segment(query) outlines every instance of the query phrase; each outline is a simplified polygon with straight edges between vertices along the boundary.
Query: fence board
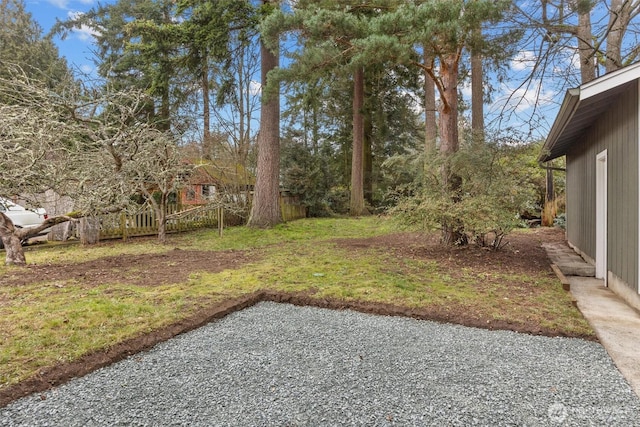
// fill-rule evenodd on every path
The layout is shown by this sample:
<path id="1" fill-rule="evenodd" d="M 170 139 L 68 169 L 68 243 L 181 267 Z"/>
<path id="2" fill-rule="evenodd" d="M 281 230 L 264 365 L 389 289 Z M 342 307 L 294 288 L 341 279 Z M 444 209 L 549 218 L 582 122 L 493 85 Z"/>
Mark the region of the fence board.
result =
<path id="1" fill-rule="evenodd" d="M 204 206 L 192 207 L 178 212 L 178 205 L 169 205 L 168 209 L 166 229 L 167 233 L 190 231 L 206 227 L 222 229 L 227 226 L 241 225 L 244 221 L 243 217 L 226 212 L 221 212 L 221 208 L 215 208 Z M 108 239 L 155 235 L 158 233 L 158 222 L 154 211 L 151 206 L 144 205 L 137 213 L 118 213 L 102 216 L 100 220 L 101 227 L 100 239 Z M 288 203 L 281 199 L 281 208 L 283 220 L 289 221 L 306 217 L 306 207 L 298 204 Z"/>

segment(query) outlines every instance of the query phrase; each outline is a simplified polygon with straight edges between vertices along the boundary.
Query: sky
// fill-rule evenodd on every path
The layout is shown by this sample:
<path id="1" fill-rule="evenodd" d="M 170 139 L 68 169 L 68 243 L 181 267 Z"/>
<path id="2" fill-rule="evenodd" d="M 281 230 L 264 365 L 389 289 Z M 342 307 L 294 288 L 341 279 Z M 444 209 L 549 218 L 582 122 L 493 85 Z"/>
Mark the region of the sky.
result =
<path id="1" fill-rule="evenodd" d="M 505 104 L 509 105 L 515 113 L 508 121 L 508 125 L 519 125 L 518 122 L 527 121 L 527 114 L 544 111 L 542 123 L 532 127 L 537 134 L 532 135 L 533 138 L 544 138 L 552 123 L 563 95 L 543 87 L 542 82 L 536 82 L 528 87 L 518 87 L 518 81 L 502 82 L 498 91 L 494 96 L 493 103 L 484 107 L 487 120 L 494 120 L 501 115 Z M 57 20 L 65 20 L 79 13 L 85 12 L 97 5 L 97 0 L 25 0 L 26 9 L 40 25 L 44 34 L 49 32 Z M 80 75 L 90 75 L 94 70 L 92 48 L 93 38 L 88 30 L 73 30 L 63 41 L 59 36 L 53 39 L 58 47 L 60 55 L 65 57 L 70 68 Z M 511 61 L 511 68 L 514 73 L 525 71 L 529 60 L 528 56 L 533 54 L 525 51 Z M 468 86 L 460 88 L 464 96 L 470 96 L 470 88 Z M 102 0 L 102 5 L 114 0 Z M 533 108 L 537 101 L 537 109 Z"/>
<path id="2" fill-rule="evenodd" d="M 98 3 L 94 0 L 26 0 L 25 5 L 27 10 L 42 28 L 44 34 L 48 33 L 57 20 L 65 20 L 77 13 L 86 12 Z M 81 30 L 77 30 L 68 35 L 64 41 L 57 37 L 54 40 L 59 49 L 60 55 L 66 58 L 69 66 L 74 70 L 89 73 L 94 69 L 93 60 L 93 56 L 91 52 L 93 39 L 88 31 Z"/>

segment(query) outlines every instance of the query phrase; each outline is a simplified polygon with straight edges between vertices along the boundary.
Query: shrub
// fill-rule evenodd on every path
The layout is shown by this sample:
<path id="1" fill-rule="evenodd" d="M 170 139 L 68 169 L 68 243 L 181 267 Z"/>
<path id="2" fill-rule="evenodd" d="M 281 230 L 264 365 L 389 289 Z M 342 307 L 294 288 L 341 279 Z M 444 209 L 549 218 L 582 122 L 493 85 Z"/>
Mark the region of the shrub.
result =
<path id="1" fill-rule="evenodd" d="M 566 214 L 564 213 L 560 214 L 554 219 L 554 226 L 563 229 L 563 230 L 566 229 Z"/>
<path id="2" fill-rule="evenodd" d="M 517 151 L 518 147 L 487 143 L 464 144 L 457 153 L 446 158 L 435 154 L 425 167 L 425 173 L 421 188 L 415 195 L 402 198 L 392 211 L 402 222 L 427 230 L 456 228 L 462 237 L 457 243 L 474 242 L 481 246 L 497 250 L 506 244 L 504 237 L 521 224 L 520 213 L 527 210 L 535 210 L 536 194 L 535 184 L 531 181 L 528 169 L 518 161 Z M 445 188 L 443 184 L 445 176 L 443 171 L 449 171 L 448 182 L 454 181 L 455 185 Z"/>

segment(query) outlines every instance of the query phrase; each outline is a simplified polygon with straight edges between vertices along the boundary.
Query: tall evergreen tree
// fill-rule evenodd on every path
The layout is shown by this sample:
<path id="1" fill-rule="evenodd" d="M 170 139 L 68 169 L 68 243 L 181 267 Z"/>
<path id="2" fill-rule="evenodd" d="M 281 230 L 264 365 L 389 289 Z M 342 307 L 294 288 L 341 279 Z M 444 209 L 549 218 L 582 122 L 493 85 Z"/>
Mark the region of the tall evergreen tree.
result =
<path id="1" fill-rule="evenodd" d="M 277 224 L 283 220 L 280 209 L 280 194 L 279 190 L 280 178 L 280 111 L 279 90 L 277 82 L 272 84 L 273 75 L 271 73 L 279 68 L 279 53 L 278 42 L 271 44 L 271 50 L 263 40 L 260 48 L 261 64 L 261 80 L 263 91 L 263 99 L 260 117 L 260 130 L 258 136 L 258 158 L 255 190 L 248 225 L 255 227 L 269 227 Z M 263 7 L 266 13 L 271 13 L 272 8 L 277 5 L 278 1 L 263 0 Z"/>
<path id="2" fill-rule="evenodd" d="M 34 21 L 30 13 L 26 12 L 23 0 L 0 0 L 0 76 L 5 78 L 11 76 L 11 68 L 17 66 L 21 68 L 28 77 L 48 82 L 51 87 L 53 87 L 69 78 L 70 74 L 65 60 L 59 56 L 58 50 L 51 39 L 43 36 L 41 27 Z"/>
<path id="3" fill-rule="evenodd" d="M 249 89 L 242 86 L 243 63 L 247 50 L 252 49 L 253 39 L 257 31 L 257 11 L 248 0 L 222 0 L 214 2 L 203 0 L 180 0 L 177 13 L 185 19 L 178 24 L 185 44 L 182 63 L 186 68 L 187 74 L 198 81 L 200 90 L 196 92 L 201 97 L 203 146 L 206 157 L 214 151 L 212 133 L 212 120 L 216 118 L 216 110 L 212 111 L 212 105 L 219 107 L 232 103 L 240 109 L 245 108 L 244 97 L 248 96 Z M 246 138 L 239 136 L 240 143 L 238 149 L 238 161 L 246 167 L 247 144 Z M 245 113 L 241 110 L 239 120 L 240 133 L 245 132 Z M 229 100 L 235 98 L 241 98 L 237 103 Z M 235 89 L 243 89 L 239 96 Z M 239 76 L 233 74 L 237 69 Z"/>
<path id="4" fill-rule="evenodd" d="M 471 107 L 472 127 L 473 139 L 477 141 L 484 141 L 484 82 L 483 57 L 478 48 L 473 48 L 471 55 Z M 472 35 L 477 38 L 483 37 L 481 28 L 477 28 Z"/>
<path id="5" fill-rule="evenodd" d="M 362 56 L 370 56 L 377 52 L 388 57 L 389 61 L 412 63 L 422 69 L 433 81 L 439 94 L 440 106 L 438 115 L 440 136 L 439 152 L 445 159 L 458 151 L 460 145 L 458 131 L 458 92 L 460 68 L 463 53 L 467 48 L 478 54 L 491 43 L 487 40 L 473 36 L 484 23 L 499 20 L 504 12 L 511 4 L 507 1 L 477 0 L 473 1 L 461 0 L 430 0 L 417 2 L 399 2 L 391 12 L 377 16 L 371 26 L 376 30 L 359 44 L 362 48 Z M 442 182 L 443 190 L 455 194 L 459 185 L 459 179 L 445 161 L 442 170 Z M 443 224 L 443 241 L 450 243 L 460 242 L 465 237 L 455 224 Z M 424 50 L 423 55 L 433 62 L 416 61 L 412 55 L 413 46 L 421 46 Z"/>
<path id="6" fill-rule="evenodd" d="M 151 100 L 146 110 L 147 118 L 157 124 L 159 129 L 168 130 L 176 123 L 180 104 L 185 98 L 185 89 L 190 87 L 183 79 L 181 63 L 183 50 L 186 42 L 186 36 L 178 26 L 177 7 L 175 2 L 168 0 L 119 0 L 115 3 L 101 5 L 67 21 L 58 23 L 54 29 L 65 37 L 68 30 L 82 26 L 87 26 L 95 30 L 96 45 L 95 58 L 100 76 L 107 80 L 110 86 L 117 89 L 135 88 L 146 90 Z"/>
<path id="7" fill-rule="evenodd" d="M 351 75 L 353 79 L 352 115 L 353 119 L 350 198 L 350 214 L 356 216 L 365 213 L 364 192 L 364 119 L 363 112 L 366 81 L 364 79 L 366 66 L 376 57 L 371 57 L 365 60 L 359 56 L 353 41 L 364 38 L 367 34 L 370 17 L 383 12 L 380 7 L 384 2 L 375 5 L 345 0 L 327 0 L 319 1 L 304 0 L 297 2 L 291 14 L 282 13 L 275 15 L 266 21 L 263 27 L 266 35 L 271 39 L 283 32 L 298 32 L 301 49 L 293 57 L 293 63 L 289 68 L 278 73 L 279 79 L 302 80 L 315 79 L 319 76 L 335 73 L 343 75 Z"/>
<path id="8" fill-rule="evenodd" d="M 364 110 L 363 112 L 365 93 L 364 70 L 361 66 L 354 71 L 353 84 L 353 125 L 351 181 L 350 208 L 350 215 L 355 216 L 362 215 L 365 211 L 364 198 Z"/>
<path id="9" fill-rule="evenodd" d="M 435 68 L 434 60 L 426 45 L 423 49 L 424 85 L 424 99 L 425 121 L 425 152 L 428 156 L 436 151 L 437 131 L 436 100 L 435 82 L 433 80 L 430 73 Z"/>

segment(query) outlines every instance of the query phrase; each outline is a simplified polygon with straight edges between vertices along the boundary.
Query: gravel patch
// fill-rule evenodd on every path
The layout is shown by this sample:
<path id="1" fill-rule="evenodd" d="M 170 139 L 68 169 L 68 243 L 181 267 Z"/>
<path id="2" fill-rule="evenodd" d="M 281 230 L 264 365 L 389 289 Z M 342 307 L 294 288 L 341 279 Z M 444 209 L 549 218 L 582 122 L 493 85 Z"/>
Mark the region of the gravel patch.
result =
<path id="1" fill-rule="evenodd" d="M 117 363 L 49 391 L 23 398 L 0 410 L 0 426 L 196 426 L 235 425 L 240 426 L 407 425 L 462 426 L 487 425 L 640 426 L 640 402 L 600 344 L 582 340 L 525 335 L 507 331 L 492 331 L 417 320 L 263 302 Z"/>

